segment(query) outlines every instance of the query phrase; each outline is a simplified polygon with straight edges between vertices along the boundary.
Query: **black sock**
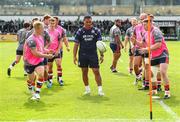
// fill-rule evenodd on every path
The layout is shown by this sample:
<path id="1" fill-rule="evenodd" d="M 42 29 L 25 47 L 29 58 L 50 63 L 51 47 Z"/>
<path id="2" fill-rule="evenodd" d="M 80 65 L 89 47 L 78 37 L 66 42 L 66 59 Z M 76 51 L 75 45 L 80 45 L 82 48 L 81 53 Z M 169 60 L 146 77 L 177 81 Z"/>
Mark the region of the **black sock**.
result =
<path id="1" fill-rule="evenodd" d="M 14 67 L 17 63 L 15 60 L 10 66 L 9 68 L 10 68 Z"/>

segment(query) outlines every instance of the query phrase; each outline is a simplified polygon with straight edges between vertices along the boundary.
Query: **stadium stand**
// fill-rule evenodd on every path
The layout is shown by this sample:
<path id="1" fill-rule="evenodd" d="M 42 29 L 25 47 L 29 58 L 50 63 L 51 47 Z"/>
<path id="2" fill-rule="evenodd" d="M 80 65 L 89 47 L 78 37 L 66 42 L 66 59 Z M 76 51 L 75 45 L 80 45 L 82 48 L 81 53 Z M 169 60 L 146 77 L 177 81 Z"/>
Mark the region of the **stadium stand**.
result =
<path id="1" fill-rule="evenodd" d="M 155 15 L 155 17 L 165 17 L 160 20 L 156 21 L 160 24 L 162 30 L 165 34 L 167 38 L 177 39 L 178 36 L 180 38 L 179 32 L 180 28 L 179 19 L 173 19 L 180 17 L 180 4 L 179 0 L 72 0 L 67 0 L 63 1 L 59 0 L 0 0 L 0 9 L 1 9 L 0 13 L 1 17 L 0 24 L 0 33 L 5 34 L 9 33 L 14 34 L 19 30 L 22 26 L 23 21 L 30 20 L 33 18 L 29 16 L 37 16 L 41 18 L 40 16 L 47 14 L 58 16 L 61 16 L 61 23 L 63 27 L 67 30 L 67 34 L 71 36 L 75 33 L 78 27 L 82 26 L 82 19 L 79 19 L 84 15 L 89 14 L 97 16 L 101 19 L 95 20 L 94 25 L 100 28 L 104 35 L 108 35 L 110 27 L 112 26 L 113 22 L 116 17 L 123 19 L 123 24 L 121 28 L 123 34 L 130 25 L 129 21 L 125 18 L 137 17 L 141 12 L 151 13 Z M 6 19 L 1 19 L 4 17 Z"/>
<path id="2" fill-rule="evenodd" d="M 39 7 L 41 6 L 37 7 L 32 7 L 28 6 L 28 7 L 23 6 L 11 5 L 7 5 L 3 6 L 0 6 L 1 12 L 0 10 L 0 15 L 40 15 L 49 14 L 53 14 L 52 11 L 53 10 L 49 8 L 51 7 Z"/>
<path id="3" fill-rule="evenodd" d="M 102 5 L 100 6 L 96 5 L 93 7 L 93 11 L 96 13 L 98 14 L 96 15 L 133 15 L 134 7 L 133 5 L 114 6 Z"/>
<path id="4" fill-rule="evenodd" d="M 19 20 L 11 21 L 13 20 L 9 21 L 4 21 L 0 20 L 0 28 L 1 34 L 5 34 L 9 33 L 13 34 L 17 33 L 18 30 L 21 29 L 24 21 Z M 67 30 L 67 34 L 71 36 L 71 35 L 75 35 L 74 34 L 77 30 L 77 29 L 83 25 L 83 22 L 81 21 L 61 21 L 63 22 L 59 22 L 62 26 L 63 27 Z M 94 21 L 94 25 L 99 28 L 100 28 L 103 34 L 104 35 L 108 35 L 109 33 L 109 31 L 113 24 L 113 21 L 105 20 L 103 21 Z M 131 26 L 129 20 L 126 20 L 122 22 L 122 26 L 121 28 L 122 32 L 125 32 L 127 28 Z"/>
<path id="5" fill-rule="evenodd" d="M 87 14 L 87 6 L 75 6 L 64 5 L 60 6 L 59 14 L 60 13 L 62 15 L 83 15 Z"/>
<path id="6" fill-rule="evenodd" d="M 137 15 L 142 12 L 152 13 L 155 15 L 180 15 L 180 4 L 179 0 L 78 0 L 74 1 L 70 0 L 62 1 L 55 0 L 57 1 L 51 0 L 27 0 L 30 1 L 24 0 L 1 0 L 0 2 L 0 6 L 1 12 L 0 10 L 0 15 L 42 15 L 46 13 L 46 14 L 63 15 L 81 15 L 85 14 L 104 15 Z"/>
<path id="7" fill-rule="evenodd" d="M 163 16 L 168 15 L 180 15 L 180 8 L 179 10 L 180 6 L 179 5 L 169 6 L 165 6 L 153 5 L 155 6 L 149 5 L 145 5 L 147 6 L 144 6 L 143 10 L 144 8 L 144 12 L 151 13 L 155 15 L 160 15 L 162 16 L 165 15 Z"/>

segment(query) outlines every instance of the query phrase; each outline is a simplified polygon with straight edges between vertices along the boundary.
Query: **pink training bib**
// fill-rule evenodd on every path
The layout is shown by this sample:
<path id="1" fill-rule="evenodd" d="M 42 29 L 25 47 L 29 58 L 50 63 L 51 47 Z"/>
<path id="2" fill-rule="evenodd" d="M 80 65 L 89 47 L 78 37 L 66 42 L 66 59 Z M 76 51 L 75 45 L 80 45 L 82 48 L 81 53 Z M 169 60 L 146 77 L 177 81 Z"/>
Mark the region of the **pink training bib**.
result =
<path id="1" fill-rule="evenodd" d="M 59 32 L 61 39 L 64 35 L 64 29 L 59 25 L 58 24 L 56 30 Z"/>
<path id="2" fill-rule="evenodd" d="M 59 32 L 55 29 L 56 30 L 51 30 L 49 29 L 48 31 L 50 38 L 51 41 L 49 47 L 48 48 L 49 50 L 53 50 L 55 53 L 57 51 L 60 43 L 60 36 Z"/>
<path id="3" fill-rule="evenodd" d="M 137 24 L 139 25 L 135 26 L 134 32 L 136 39 L 136 41 L 141 42 L 145 33 L 145 30 L 143 24 Z M 137 45 L 134 46 L 137 48 L 139 48 L 139 46 Z"/>
<path id="4" fill-rule="evenodd" d="M 161 47 L 155 50 L 151 51 L 151 57 L 152 59 L 155 58 L 159 57 L 163 52 L 163 51 L 167 51 L 168 53 L 168 50 L 166 44 L 166 43 L 162 34 L 158 28 L 157 27 L 153 27 L 151 30 L 150 37 L 150 44 L 153 45 L 156 43 L 155 36 L 160 36 L 161 38 L 161 43 L 162 43 Z M 146 42 L 148 45 L 148 32 L 146 32 L 145 37 Z"/>
<path id="5" fill-rule="evenodd" d="M 43 53 L 44 51 L 44 41 L 42 37 L 43 36 L 35 36 L 33 33 L 27 40 L 24 46 L 24 60 L 28 62 L 29 64 L 36 65 L 43 61 L 44 58 L 40 58 L 33 55 L 31 51 L 31 46 L 30 48 L 31 43 L 34 43 L 35 45 L 36 50 Z"/>

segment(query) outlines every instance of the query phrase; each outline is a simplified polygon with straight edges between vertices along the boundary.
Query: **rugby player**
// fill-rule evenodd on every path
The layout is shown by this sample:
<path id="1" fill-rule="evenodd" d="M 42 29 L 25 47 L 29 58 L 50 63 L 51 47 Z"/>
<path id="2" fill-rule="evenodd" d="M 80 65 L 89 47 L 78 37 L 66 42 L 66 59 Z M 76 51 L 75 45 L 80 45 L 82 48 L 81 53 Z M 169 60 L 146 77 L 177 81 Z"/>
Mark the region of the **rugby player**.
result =
<path id="1" fill-rule="evenodd" d="M 140 47 L 138 45 L 134 45 L 134 63 L 133 61 L 134 65 L 134 70 L 136 77 L 135 82 L 134 80 L 134 85 L 137 85 L 138 81 L 142 80 L 142 72 L 141 74 L 142 70 L 141 68 L 142 64 L 142 56 L 139 51 Z M 140 17 L 140 22 L 139 24 L 135 26 L 133 35 L 131 39 L 132 41 L 135 40 L 139 42 L 142 42 L 143 38 L 143 36 L 145 32 L 142 22 L 147 16 L 147 15 L 146 13 L 142 13 L 141 15 L 140 13 L 139 19 Z"/>
<path id="2" fill-rule="evenodd" d="M 93 27 L 92 21 L 92 17 L 90 16 L 85 16 L 83 22 L 84 22 L 84 26 L 77 31 L 75 37 L 75 42 L 73 52 L 73 56 L 74 64 L 76 65 L 78 61 L 78 66 L 81 68 L 82 72 L 82 76 L 85 87 L 85 91 L 84 93 L 85 95 L 90 94 L 91 91 L 89 85 L 88 73 L 89 67 L 91 68 L 95 76 L 95 78 L 98 88 L 98 95 L 103 96 L 104 94 L 102 88 L 102 81 L 99 69 L 99 63 L 97 51 L 96 42 L 102 40 L 101 33 L 99 29 L 95 27 Z M 100 63 L 104 62 L 103 61 L 103 57 L 104 57 L 103 53 L 100 53 Z M 79 55 L 78 56 L 78 60 L 77 57 L 77 51 Z M 79 52 L 78 50 L 79 48 Z"/>
<path id="3" fill-rule="evenodd" d="M 34 31 L 33 26 L 34 22 L 39 20 L 37 19 L 39 18 L 33 18 L 31 23 L 31 27 L 29 31 L 28 31 L 26 35 L 26 39 L 33 34 Z"/>
<path id="4" fill-rule="evenodd" d="M 169 61 L 169 55 L 168 48 L 167 48 L 165 40 L 162 33 L 159 28 L 155 27 L 152 23 L 153 22 L 151 19 L 150 25 L 151 29 L 150 36 L 150 41 L 151 59 L 151 69 L 153 73 L 152 82 L 152 92 L 153 94 L 157 94 L 157 89 L 156 78 L 158 71 L 158 69 L 160 69 L 160 73 L 163 81 L 164 81 L 164 88 L 165 90 L 164 99 L 166 99 L 170 98 L 170 92 L 169 79 L 167 73 Z M 143 25 L 145 30 L 146 30 L 145 36 L 145 40 L 146 46 L 148 43 L 148 20 L 147 18 L 143 20 Z M 148 48 L 147 47 L 145 48 L 140 49 L 140 53 L 144 53 L 143 54 L 148 52 Z M 143 43 L 137 42 L 136 43 L 137 45 L 141 45 Z"/>
<path id="5" fill-rule="evenodd" d="M 62 76 L 61 60 L 61 56 L 60 51 L 62 47 L 62 39 L 63 39 L 60 34 L 58 30 L 55 28 L 56 22 L 55 18 L 51 17 L 50 20 L 50 24 L 48 29 L 48 33 L 50 37 L 51 42 L 50 43 L 49 47 L 47 48 L 52 51 L 53 51 L 53 52 L 55 56 L 53 59 L 48 59 L 48 86 L 49 88 L 52 87 L 53 81 L 53 64 L 54 60 L 56 62 L 57 70 L 57 79 L 58 83 L 62 86 L 63 85 Z"/>
<path id="6" fill-rule="evenodd" d="M 117 72 L 116 68 L 117 64 L 118 61 L 121 55 L 121 48 L 125 48 L 124 47 L 120 39 L 121 33 L 120 28 L 119 28 L 121 25 L 121 21 L 120 19 L 116 19 L 115 22 L 115 24 L 111 27 L 110 32 L 110 47 L 113 53 L 113 59 L 112 64 L 110 68 L 113 73 Z"/>
<path id="7" fill-rule="evenodd" d="M 42 35 L 44 30 L 42 22 L 38 21 L 35 21 L 33 25 L 34 30 L 32 35 L 29 36 L 24 45 L 24 56 L 23 54 L 24 62 L 24 68 L 28 75 L 28 81 L 27 79 L 28 88 L 32 94 L 33 95 L 31 99 L 34 100 L 40 99 L 40 94 L 41 88 L 43 84 L 44 80 L 44 63 L 43 65 L 44 58 L 53 58 L 53 55 L 51 54 L 45 54 L 48 53 L 48 50 L 45 50 L 44 47 L 44 40 Z M 36 74 L 38 79 L 36 83 L 36 89 L 35 86 Z"/>
<path id="8" fill-rule="evenodd" d="M 43 35 L 44 39 L 44 45 L 46 49 L 49 47 L 50 41 L 50 37 L 48 33 L 49 21 L 49 19 L 52 17 L 49 15 L 44 15 L 43 19 L 44 27 L 44 31 Z M 44 74 L 44 81 L 48 88 L 48 64 L 47 66 L 48 59 L 46 58 L 44 58 L 44 63 L 43 61 L 44 65 L 44 71 L 45 69 Z"/>
<path id="9" fill-rule="evenodd" d="M 26 35 L 27 33 L 30 29 L 30 23 L 28 22 L 24 22 L 23 27 L 23 28 L 18 31 L 17 34 L 18 46 L 16 50 L 16 58 L 14 62 L 13 60 L 13 62 L 9 67 L 7 71 L 7 75 L 10 76 L 11 76 L 11 71 L 15 65 L 19 63 L 21 59 L 21 58 L 23 55 L 23 47 L 26 39 Z M 25 74 L 26 76 L 26 73 Z"/>
<path id="10" fill-rule="evenodd" d="M 49 15 L 44 15 L 43 20 L 44 25 L 44 29 L 47 30 L 49 25 L 49 19 L 52 17 Z"/>
<path id="11" fill-rule="evenodd" d="M 60 57 L 59 61 L 60 63 L 59 78 L 61 80 L 60 85 L 63 86 L 64 84 L 64 82 L 62 78 L 63 73 L 62 72 L 62 65 L 63 51 L 63 43 L 64 41 L 67 50 L 69 53 L 70 50 L 68 38 L 66 36 L 66 32 L 64 28 L 59 25 L 59 19 L 56 15 L 54 18 L 55 18 L 55 26 L 56 30 L 60 33 L 60 37 L 63 38 L 62 43 L 62 48 L 60 50 Z M 49 75 L 51 73 L 50 71 Z"/>
<path id="12" fill-rule="evenodd" d="M 133 59 L 134 55 L 133 52 L 134 54 L 133 50 L 134 46 L 130 40 L 134 32 L 134 29 L 137 24 L 137 19 L 135 18 L 131 18 L 131 24 L 132 26 L 126 30 L 125 39 L 124 44 L 125 48 L 124 49 L 126 53 L 127 49 L 127 45 L 129 42 L 129 73 L 132 74 L 133 74 Z"/>

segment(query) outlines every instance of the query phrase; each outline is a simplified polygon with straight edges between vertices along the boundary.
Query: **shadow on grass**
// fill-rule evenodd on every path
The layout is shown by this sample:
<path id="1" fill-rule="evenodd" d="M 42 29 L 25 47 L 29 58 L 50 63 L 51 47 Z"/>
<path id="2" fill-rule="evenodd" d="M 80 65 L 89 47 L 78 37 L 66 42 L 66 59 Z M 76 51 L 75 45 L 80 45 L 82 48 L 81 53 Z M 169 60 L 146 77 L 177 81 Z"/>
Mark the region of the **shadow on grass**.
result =
<path id="1" fill-rule="evenodd" d="M 64 91 L 65 87 L 72 85 L 70 84 L 64 84 L 64 86 L 60 86 L 58 83 L 54 83 L 52 87 L 51 88 L 47 88 L 45 84 L 44 83 L 44 88 L 42 90 L 42 94 L 45 95 L 53 95 L 51 94 L 55 93 L 59 92 Z"/>
<path id="2" fill-rule="evenodd" d="M 28 90 L 23 92 L 26 96 L 30 96 L 31 95 L 30 92 L 28 94 Z"/>
<path id="3" fill-rule="evenodd" d="M 28 78 L 23 76 L 22 77 L 18 76 L 18 77 L 13 76 L 15 77 L 8 77 L 7 75 L 7 78 L 15 79 L 16 80 L 24 81 Z"/>
<path id="4" fill-rule="evenodd" d="M 172 94 L 171 93 L 171 97 L 168 99 L 164 99 L 164 91 L 158 91 L 158 94 L 154 96 L 160 97 L 156 99 L 153 99 L 153 101 L 157 101 L 161 100 L 162 101 L 166 104 L 171 107 L 175 107 L 180 105 L 180 100 L 176 98 L 178 97 Z M 144 92 L 145 94 L 149 96 L 149 90 L 139 90 L 140 92 Z"/>
<path id="5" fill-rule="evenodd" d="M 83 95 L 83 96 L 77 98 L 80 100 L 93 102 L 91 103 L 100 103 L 104 101 L 109 101 L 109 98 L 108 97 L 96 95 L 96 96 L 87 95 Z"/>
<path id="6" fill-rule="evenodd" d="M 41 95 L 48 96 L 50 96 L 54 94 L 55 93 L 59 92 L 64 91 L 65 87 L 72 85 L 71 84 L 67 84 L 67 83 L 63 85 L 65 86 L 61 86 L 57 83 L 54 83 L 52 87 L 51 88 L 47 88 L 45 83 L 44 85 L 43 83 L 43 86 L 41 90 Z M 25 91 L 24 94 L 28 96 L 31 94 Z"/>
<path id="7" fill-rule="evenodd" d="M 115 73 L 112 74 L 119 76 L 124 76 L 126 77 L 129 76 L 127 77 L 131 76 L 125 73 L 119 72 Z"/>
<path id="8" fill-rule="evenodd" d="M 28 98 L 27 102 L 24 103 L 24 106 L 29 109 L 33 109 L 37 111 L 42 111 L 47 110 L 45 109 L 46 105 L 43 101 L 39 100 L 38 101 L 34 101 L 29 98 Z"/>
<path id="9" fill-rule="evenodd" d="M 161 100 L 166 104 L 171 107 L 175 107 L 180 105 L 180 100 L 177 99 L 177 96 L 176 96 L 172 94 L 171 93 L 171 97 L 168 99 L 163 99 L 164 95 L 164 92 L 161 92 L 159 96 L 160 96 L 161 99 L 159 100 Z"/>

